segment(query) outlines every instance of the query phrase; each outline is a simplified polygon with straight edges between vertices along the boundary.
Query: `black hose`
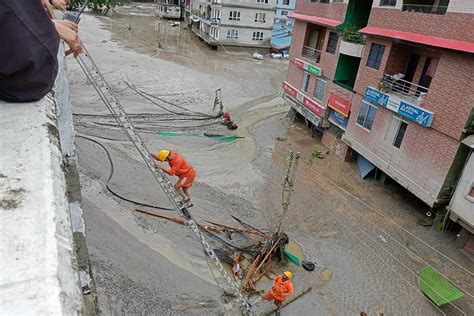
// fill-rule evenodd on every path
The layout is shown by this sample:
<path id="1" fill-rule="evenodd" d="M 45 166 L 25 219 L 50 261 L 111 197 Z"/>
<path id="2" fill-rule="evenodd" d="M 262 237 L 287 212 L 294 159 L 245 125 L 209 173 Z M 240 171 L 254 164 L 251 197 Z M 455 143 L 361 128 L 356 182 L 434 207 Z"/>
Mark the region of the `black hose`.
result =
<path id="1" fill-rule="evenodd" d="M 166 100 L 153 95 L 146 92 L 140 89 L 129 83 L 124 79 L 122 79 L 127 86 L 135 92 L 137 93 L 144 98 L 155 105 L 168 112 L 172 113 L 176 115 L 188 116 L 192 116 L 205 117 L 209 119 L 220 117 L 217 115 L 214 116 L 204 113 L 190 110 L 184 107 L 178 105 Z M 157 99 L 158 100 L 162 102 L 194 114 L 189 114 L 180 112 L 176 112 L 166 108 L 153 100 L 151 98 Z"/>
<path id="2" fill-rule="evenodd" d="M 134 204 L 152 208 L 168 211 L 175 211 L 174 209 L 158 206 L 153 205 L 136 201 L 126 198 L 113 191 L 108 184 L 114 173 L 114 166 L 113 161 L 109 152 L 105 146 L 99 142 L 91 138 L 81 135 L 76 135 L 76 137 L 82 138 L 90 141 L 100 146 L 105 152 L 108 158 L 110 165 L 110 172 L 108 177 L 106 181 L 106 187 L 109 192 L 120 199 Z"/>
<path id="3" fill-rule="evenodd" d="M 255 253 L 259 251 L 249 248 L 242 248 L 231 243 L 219 236 L 210 231 L 206 230 L 204 230 L 206 233 L 215 238 L 224 244 L 234 249 L 246 252 L 251 252 Z"/>

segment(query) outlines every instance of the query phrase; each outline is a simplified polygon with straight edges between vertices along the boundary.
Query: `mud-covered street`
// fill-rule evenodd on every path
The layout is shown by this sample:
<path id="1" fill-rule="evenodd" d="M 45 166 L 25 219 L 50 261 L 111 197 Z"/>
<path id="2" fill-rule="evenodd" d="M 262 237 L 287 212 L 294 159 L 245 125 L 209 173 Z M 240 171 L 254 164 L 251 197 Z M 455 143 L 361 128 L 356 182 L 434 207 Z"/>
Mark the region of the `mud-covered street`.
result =
<path id="1" fill-rule="evenodd" d="M 287 267 L 293 271 L 296 294 L 311 286 L 313 290 L 282 310 L 282 315 L 358 315 L 363 311 L 371 315 L 470 315 L 474 314 L 472 261 L 455 248 L 453 232 L 441 233 L 418 224 L 426 219 L 426 206 L 395 184 L 381 185 L 375 181 L 360 179 L 356 165 L 342 161 L 324 147 L 317 136 L 313 139 L 302 122 L 291 122 L 287 116 L 288 109 L 280 96 L 280 87 L 288 66 L 288 60 L 254 60 L 248 51 L 212 50 L 181 24 L 177 28 L 155 17 L 119 15 L 112 17 L 85 15 L 80 24 L 80 37 L 139 130 L 149 149 L 171 148 L 181 153 L 197 170 L 198 176 L 191 192 L 195 206 L 191 210 L 197 219 L 212 219 L 218 222 L 232 224 L 231 214 L 261 228 L 276 228 L 281 218 L 281 185 L 286 169 L 286 156 L 291 149 L 301 154 L 290 211 L 282 219 L 282 229 L 300 246 L 307 260 L 316 262 L 316 271 L 308 272 L 291 264 Z M 136 212 L 134 203 L 127 202 L 123 198 L 167 208 L 169 203 L 133 147 L 101 101 L 75 60 L 69 59 L 68 67 L 80 170 L 87 239 L 100 310 L 103 314 L 212 315 L 240 314 L 237 305 L 228 300 L 217 285 L 200 244 L 192 233 L 183 226 Z M 422 294 L 418 287 L 417 272 L 426 265 L 433 266 L 462 288 L 466 295 L 453 304 L 437 307 Z M 216 120 L 199 118 L 192 113 L 200 112 L 213 114 L 215 89 L 221 89 L 224 106 L 240 128 L 230 132 Z M 203 136 L 203 132 L 240 136 L 230 141 L 223 141 Z M 259 313 L 272 310 L 271 303 L 257 306 Z M 324 153 L 323 160 L 311 156 L 316 149 Z M 153 104 L 143 91 L 161 99 Z M 262 290 L 269 286 L 269 280 L 264 280 L 257 285 Z M 167 102 L 179 104 L 184 110 L 170 106 Z"/>

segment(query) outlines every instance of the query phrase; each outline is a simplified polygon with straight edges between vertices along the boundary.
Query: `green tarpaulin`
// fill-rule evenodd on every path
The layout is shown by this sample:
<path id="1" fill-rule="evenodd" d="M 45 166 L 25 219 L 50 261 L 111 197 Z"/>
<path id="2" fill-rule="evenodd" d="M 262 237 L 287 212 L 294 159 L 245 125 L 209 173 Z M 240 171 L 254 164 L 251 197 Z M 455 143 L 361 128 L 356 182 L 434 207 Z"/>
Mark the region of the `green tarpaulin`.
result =
<path id="1" fill-rule="evenodd" d="M 422 269 L 419 278 L 419 286 L 423 293 L 432 301 L 438 306 L 440 306 L 456 300 L 463 296 L 464 293 L 451 284 L 451 283 L 438 272 L 431 267 L 427 266 Z"/>

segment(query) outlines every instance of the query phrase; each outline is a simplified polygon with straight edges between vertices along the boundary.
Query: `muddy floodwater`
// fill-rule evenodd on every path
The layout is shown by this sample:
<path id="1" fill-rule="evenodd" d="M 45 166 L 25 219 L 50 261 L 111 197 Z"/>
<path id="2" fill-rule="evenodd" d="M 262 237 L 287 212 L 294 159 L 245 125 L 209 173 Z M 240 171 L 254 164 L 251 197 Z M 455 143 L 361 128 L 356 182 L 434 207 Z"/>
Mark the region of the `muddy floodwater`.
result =
<path id="1" fill-rule="evenodd" d="M 148 16 L 132 16 L 96 17 L 86 14 L 81 22 L 80 34 L 87 48 L 135 124 L 150 151 L 171 148 L 182 154 L 197 169 L 197 179 L 191 190 L 194 206 L 192 211 L 197 220 L 209 219 L 235 226 L 231 214 L 260 228 L 273 229 L 279 226 L 289 235 L 295 255 L 317 263 L 315 271 L 308 272 L 292 264 L 277 268 L 293 270 L 296 294 L 312 287 L 309 292 L 282 310 L 282 315 L 358 315 L 363 311 L 371 315 L 465 315 L 473 314 L 473 293 L 472 261 L 453 246 L 454 235 L 449 233 L 442 235 L 416 223 L 425 216 L 426 207 L 394 184 L 382 186 L 376 182 L 359 180 L 355 165 L 342 161 L 322 146 L 319 138 L 311 136 L 302 122 L 289 122 L 288 109 L 281 98 L 281 82 L 285 80 L 288 61 L 266 58 L 260 62 L 251 58 L 251 52 L 238 48 L 214 51 L 182 25 L 173 27 L 168 21 Z M 221 282 L 213 273 L 196 237 L 182 225 L 135 212 L 136 205 L 123 198 L 168 209 L 170 205 L 137 153 L 102 103 L 75 61 L 71 59 L 68 66 L 80 169 L 87 238 L 100 309 L 103 314 L 214 315 L 238 315 L 241 311 L 222 293 Z M 452 304 L 440 307 L 433 305 L 418 289 L 417 272 L 426 265 L 432 265 L 465 291 L 465 296 Z M 283 217 L 281 210 L 281 189 L 289 150 L 301 152 L 292 202 L 289 211 Z M 224 108 L 240 128 L 230 132 L 215 119 L 201 117 L 196 113 L 215 114 L 213 106 L 216 89 L 221 89 Z M 230 142 L 208 137 L 204 132 L 234 137 Z M 272 280 L 264 279 L 256 285 L 262 291 L 268 289 Z M 255 308 L 260 313 L 271 311 L 272 305 L 263 303 Z M 321 150 L 326 154 L 323 159 L 312 158 L 313 150 Z M 154 209 L 158 212 L 177 215 L 167 210 Z"/>

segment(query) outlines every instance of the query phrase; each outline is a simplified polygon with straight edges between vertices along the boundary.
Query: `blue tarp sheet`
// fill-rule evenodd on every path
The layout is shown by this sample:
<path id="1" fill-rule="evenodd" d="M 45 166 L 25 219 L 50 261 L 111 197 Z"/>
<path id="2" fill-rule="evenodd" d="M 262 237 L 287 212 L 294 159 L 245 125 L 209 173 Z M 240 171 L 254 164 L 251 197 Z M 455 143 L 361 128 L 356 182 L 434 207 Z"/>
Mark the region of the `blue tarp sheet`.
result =
<path id="1" fill-rule="evenodd" d="M 373 169 L 374 171 L 375 167 L 369 160 L 368 160 L 364 157 L 362 155 L 358 154 L 356 160 L 359 170 L 360 174 L 363 180 Z"/>

